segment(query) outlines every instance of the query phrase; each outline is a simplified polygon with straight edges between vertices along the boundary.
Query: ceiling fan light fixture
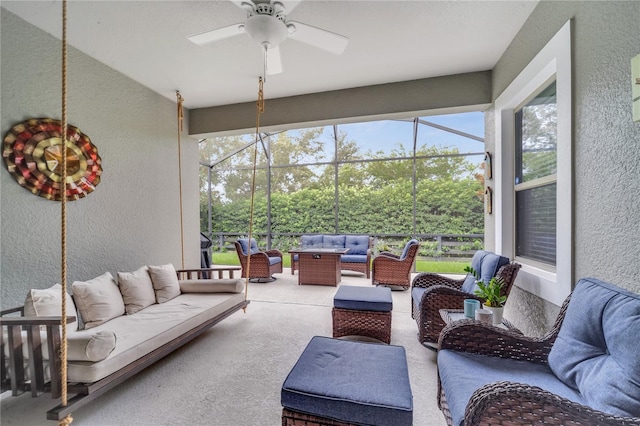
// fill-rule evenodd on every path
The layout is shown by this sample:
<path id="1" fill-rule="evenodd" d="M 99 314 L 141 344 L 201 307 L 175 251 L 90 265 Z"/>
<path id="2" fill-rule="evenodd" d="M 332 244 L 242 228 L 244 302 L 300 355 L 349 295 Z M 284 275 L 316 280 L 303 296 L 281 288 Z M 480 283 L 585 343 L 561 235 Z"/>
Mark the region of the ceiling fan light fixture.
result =
<path id="1" fill-rule="evenodd" d="M 271 47 L 276 47 L 288 37 L 288 27 L 281 21 L 269 15 L 254 15 L 247 18 L 245 26 L 245 30 L 252 38 L 256 40 L 262 45 L 268 44 Z"/>

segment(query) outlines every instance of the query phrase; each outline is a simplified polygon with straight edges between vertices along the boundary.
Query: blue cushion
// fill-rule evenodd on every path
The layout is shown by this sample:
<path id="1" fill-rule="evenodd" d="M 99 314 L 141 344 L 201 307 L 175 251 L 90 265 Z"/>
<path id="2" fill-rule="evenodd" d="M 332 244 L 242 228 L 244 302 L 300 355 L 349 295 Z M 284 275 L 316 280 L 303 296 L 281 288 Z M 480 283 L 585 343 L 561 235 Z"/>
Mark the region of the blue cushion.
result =
<path id="1" fill-rule="evenodd" d="M 585 404 L 580 394 L 556 378 L 550 368 L 546 365 L 525 361 L 514 360 L 448 350 L 440 350 L 437 356 L 438 371 L 454 425 L 459 426 L 463 425 L 465 409 L 473 393 L 484 385 L 500 381 L 506 381 L 522 383 L 538 387 L 575 402 Z"/>
<path id="2" fill-rule="evenodd" d="M 323 246 L 323 235 L 302 235 L 301 238 L 301 247 L 304 248 L 319 248 Z"/>
<path id="3" fill-rule="evenodd" d="M 315 336 L 311 340 L 284 382 L 281 393 L 281 402 L 284 407 L 297 411 L 349 423 L 373 425 L 392 425 L 397 426 L 412 425 L 413 417 L 412 395 L 410 386 L 405 349 L 399 346 L 366 343 Z"/>
<path id="4" fill-rule="evenodd" d="M 362 310 L 385 312 L 391 311 L 393 304 L 391 290 L 386 287 L 365 287 L 342 285 L 339 288 L 334 297 L 334 307 L 343 309 Z"/>
<path id="5" fill-rule="evenodd" d="M 427 289 L 425 288 L 417 287 L 413 287 L 411 291 L 412 298 L 414 306 L 414 309 L 417 311 L 421 302 L 423 294 L 424 294 Z"/>
<path id="6" fill-rule="evenodd" d="M 369 248 L 369 236 L 346 236 L 345 241 L 345 248 L 349 248 L 348 255 L 366 255 Z"/>
<path id="7" fill-rule="evenodd" d="M 366 263 L 367 259 L 367 255 L 355 255 L 348 254 L 344 255 L 341 255 L 341 262 L 346 263 Z"/>
<path id="8" fill-rule="evenodd" d="M 240 243 L 242 251 L 245 256 L 248 252 L 248 240 L 249 239 L 246 238 L 242 239 L 238 239 L 239 244 Z M 256 240 L 253 237 L 251 240 L 251 248 L 250 253 L 253 254 L 260 252 L 258 248 Z"/>
<path id="9" fill-rule="evenodd" d="M 345 246 L 345 242 L 346 236 L 344 235 L 324 235 L 323 238 L 323 246 L 326 248 L 344 248 Z"/>
<path id="10" fill-rule="evenodd" d="M 471 267 L 478 272 L 482 281 L 488 283 L 497 273 L 502 266 L 509 264 L 509 259 L 506 257 L 498 255 L 494 253 L 482 250 L 478 250 L 474 255 L 471 262 Z M 468 274 L 462 286 L 462 291 L 473 294 L 478 287 L 472 274 Z"/>
<path id="11" fill-rule="evenodd" d="M 548 361 L 553 372 L 567 385 L 581 393 L 587 405 L 603 412 L 621 416 L 640 417 L 640 296 L 599 280 L 590 278 L 580 280 L 572 294 L 561 329 L 550 353 Z"/>
<path id="12" fill-rule="evenodd" d="M 282 258 L 278 256 L 274 256 L 276 257 L 269 257 L 269 264 L 272 265 L 283 262 L 282 261 Z"/>
<path id="13" fill-rule="evenodd" d="M 407 242 L 399 259 L 400 260 L 404 260 L 408 254 L 409 250 L 412 245 L 420 243 L 415 239 L 411 239 L 411 240 Z"/>

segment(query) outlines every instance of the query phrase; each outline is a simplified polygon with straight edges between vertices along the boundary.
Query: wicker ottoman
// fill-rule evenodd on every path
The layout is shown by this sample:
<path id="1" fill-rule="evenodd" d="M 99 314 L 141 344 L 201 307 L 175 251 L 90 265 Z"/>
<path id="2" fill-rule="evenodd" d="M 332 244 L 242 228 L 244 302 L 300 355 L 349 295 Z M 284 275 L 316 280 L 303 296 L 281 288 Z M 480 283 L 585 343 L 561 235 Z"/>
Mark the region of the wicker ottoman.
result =
<path id="1" fill-rule="evenodd" d="M 334 297 L 334 307 L 332 311 L 333 323 L 333 337 L 354 336 L 364 336 L 376 339 L 390 345 L 391 335 L 391 312 L 393 304 L 390 288 L 384 287 L 363 287 L 342 285 Z"/>
<path id="2" fill-rule="evenodd" d="M 285 380 L 281 392 L 281 402 L 283 407 L 282 426 L 302 425 L 309 426 L 381 425 L 398 426 L 411 425 L 413 420 L 412 398 L 405 349 L 399 346 L 375 344 L 315 336 L 311 340 Z"/>

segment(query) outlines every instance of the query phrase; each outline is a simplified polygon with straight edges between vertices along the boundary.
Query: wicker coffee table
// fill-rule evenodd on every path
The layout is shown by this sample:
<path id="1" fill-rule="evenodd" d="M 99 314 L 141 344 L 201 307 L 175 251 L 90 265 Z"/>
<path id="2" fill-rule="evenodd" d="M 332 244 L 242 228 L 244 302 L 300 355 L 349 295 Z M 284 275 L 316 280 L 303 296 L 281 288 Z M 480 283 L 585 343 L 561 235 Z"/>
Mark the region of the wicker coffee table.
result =
<path id="1" fill-rule="evenodd" d="M 336 249 L 330 248 L 306 248 L 304 249 L 298 249 L 290 250 L 289 253 L 298 255 L 299 260 L 298 285 L 309 284 L 332 286 L 336 286 L 341 280 L 341 255 L 347 253 L 349 249 L 340 248 Z"/>

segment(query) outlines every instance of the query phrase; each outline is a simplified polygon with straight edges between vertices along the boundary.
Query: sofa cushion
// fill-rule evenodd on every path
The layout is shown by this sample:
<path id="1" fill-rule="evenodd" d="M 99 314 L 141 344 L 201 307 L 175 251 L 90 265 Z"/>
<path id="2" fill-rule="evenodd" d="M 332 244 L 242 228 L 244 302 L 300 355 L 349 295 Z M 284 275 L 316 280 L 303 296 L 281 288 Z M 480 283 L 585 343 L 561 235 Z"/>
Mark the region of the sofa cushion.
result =
<path id="1" fill-rule="evenodd" d="M 361 287 L 357 286 L 341 285 L 336 293 L 334 297 L 334 307 L 342 309 L 360 310 L 384 312 L 392 311 L 393 303 L 391 291 L 388 287 Z"/>
<path id="2" fill-rule="evenodd" d="M 282 262 L 282 258 L 278 256 L 273 256 L 275 257 L 269 257 L 269 264 L 272 265 L 277 264 Z"/>
<path id="3" fill-rule="evenodd" d="M 124 315 L 125 308 L 122 296 L 114 279 L 111 273 L 107 272 L 102 275 L 86 282 L 76 281 L 72 283 L 72 289 L 75 300 L 86 329 L 95 327 L 111 319 Z"/>
<path id="4" fill-rule="evenodd" d="M 423 294 L 424 294 L 427 289 L 425 288 L 418 287 L 414 287 L 411 289 L 411 293 L 414 311 L 418 312 L 419 310 L 419 306 L 421 302 Z"/>
<path id="5" fill-rule="evenodd" d="M 245 239 L 237 239 L 240 244 L 243 254 L 247 255 L 248 253 L 253 254 L 260 252 L 259 248 L 258 248 L 256 240 L 253 237 L 251 240 L 251 246 L 249 251 L 249 243 L 247 238 L 243 238 Z"/>
<path id="6" fill-rule="evenodd" d="M 372 425 L 411 425 L 413 416 L 412 396 L 408 374 L 406 355 L 404 347 L 366 343 L 315 336 L 311 340 L 285 380 L 281 392 L 281 402 L 284 407 L 297 411 L 349 423 Z"/>
<path id="7" fill-rule="evenodd" d="M 638 338 L 640 327 L 640 296 L 596 279 L 581 279 L 572 294 L 561 329 L 549 355 L 549 364 L 554 373 L 568 386 L 580 392 L 585 400 L 585 404 L 598 410 L 615 415 L 640 417 L 640 346 Z"/>
<path id="8" fill-rule="evenodd" d="M 125 305 L 125 312 L 130 315 L 135 313 L 151 305 L 156 303 L 156 297 L 151 279 L 148 272 L 148 267 L 144 266 L 133 272 L 118 272 L 117 275 L 118 286 Z"/>
<path id="9" fill-rule="evenodd" d="M 96 362 L 104 359 L 116 348 L 116 335 L 110 331 L 103 330 L 88 335 L 80 333 L 74 333 L 68 336 L 68 361 L 83 361 Z"/>
<path id="10" fill-rule="evenodd" d="M 531 362 L 501 358 L 448 350 L 439 350 L 437 357 L 438 372 L 454 425 L 459 426 L 464 425 L 464 413 L 472 394 L 483 386 L 494 382 L 503 381 L 516 382 L 538 387 L 575 402 L 584 404 L 584 400 L 578 392 L 558 380 L 548 366 Z"/>
<path id="11" fill-rule="evenodd" d="M 498 255 L 494 253 L 482 250 L 478 250 L 474 255 L 471 262 L 471 267 L 480 275 L 480 279 L 486 283 L 488 283 L 497 273 L 501 267 L 509 264 L 509 259 L 506 257 Z M 473 294 L 478 287 L 475 278 L 472 274 L 468 274 L 462 286 L 462 291 Z"/>
<path id="12" fill-rule="evenodd" d="M 241 293 L 244 289 L 244 281 L 241 279 L 234 279 L 207 279 L 185 280 L 180 280 L 179 282 L 181 293 Z"/>
<path id="13" fill-rule="evenodd" d="M 349 249 L 347 255 L 366 255 L 369 248 L 369 236 L 353 236 L 349 235 L 345 237 L 345 248 Z"/>
<path id="14" fill-rule="evenodd" d="M 82 382 L 91 383 L 101 379 L 119 370 L 145 355 L 192 330 L 196 327 L 211 319 L 215 318 L 244 301 L 244 294 L 220 293 L 210 294 L 183 294 L 165 303 L 152 305 L 138 312 L 134 315 L 122 315 L 98 326 L 92 332 L 105 330 L 113 332 L 117 337 L 117 346 L 104 360 L 97 362 L 68 362 L 68 380 L 72 382 Z M 88 333 L 89 331 L 80 331 L 79 333 Z"/>
<path id="15" fill-rule="evenodd" d="M 163 303 L 180 295 L 180 288 L 177 277 L 177 274 L 173 264 L 167 264 L 158 266 L 148 265 L 149 275 L 151 279 L 155 293 L 156 299 L 158 303 Z"/>
<path id="16" fill-rule="evenodd" d="M 344 254 L 346 255 L 341 255 L 341 262 L 344 263 L 366 263 L 367 261 L 367 256 L 365 255 L 356 255 Z"/>
<path id="17" fill-rule="evenodd" d="M 411 239 L 411 240 L 407 242 L 405 246 L 401 255 L 400 256 L 399 260 L 403 260 L 407 257 L 409 250 L 410 249 L 412 245 L 419 244 L 418 240 L 414 239 Z"/>
<path id="18" fill-rule="evenodd" d="M 346 236 L 344 235 L 323 235 L 323 247 L 328 248 L 344 248 L 345 246 L 345 242 Z"/>
<path id="19" fill-rule="evenodd" d="M 301 248 L 321 248 L 323 245 L 323 235 L 302 235 L 300 240 L 301 246 Z"/>
<path id="20" fill-rule="evenodd" d="M 57 284 L 47 289 L 31 289 L 26 298 L 24 305 L 24 316 L 31 317 L 36 316 L 54 316 L 61 317 L 62 310 L 62 288 L 61 284 Z M 71 296 L 67 292 L 66 297 L 66 308 L 67 316 L 77 316 L 76 307 Z M 66 329 L 69 333 L 78 329 L 78 320 L 68 324 Z M 46 326 L 41 327 L 46 329 Z"/>

